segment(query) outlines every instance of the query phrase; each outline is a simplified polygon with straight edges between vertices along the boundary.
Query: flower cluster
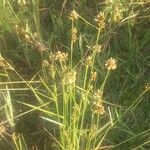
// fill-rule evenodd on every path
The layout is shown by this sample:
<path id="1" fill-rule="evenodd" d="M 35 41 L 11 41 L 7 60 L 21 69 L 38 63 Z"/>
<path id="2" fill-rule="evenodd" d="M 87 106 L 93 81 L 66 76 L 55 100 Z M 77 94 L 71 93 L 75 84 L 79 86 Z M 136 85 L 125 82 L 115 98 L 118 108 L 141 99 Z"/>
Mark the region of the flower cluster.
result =
<path id="1" fill-rule="evenodd" d="M 47 51 L 48 49 L 47 45 L 42 42 L 38 36 L 37 33 L 34 33 L 32 37 L 31 33 L 27 32 L 26 30 L 22 28 L 18 25 L 15 25 L 14 28 L 15 31 L 22 41 L 27 45 L 31 47 L 36 49 L 37 50 L 41 52 Z"/>
<path id="2" fill-rule="evenodd" d="M 148 83 L 145 85 L 145 89 L 148 91 L 150 91 L 150 83 Z"/>
<path id="3" fill-rule="evenodd" d="M 77 38 L 77 30 L 74 26 L 71 30 L 71 38 L 72 42 L 76 42 Z"/>
<path id="4" fill-rule="evenodd" d="M 100 102 L 96 102 L 92 105 L 94 106 L 93 111 L 93 113 L 103 115 L 105 113 L 105 109 L 102 103 Z"/>
<path id="5" fill-rule="evenodd" d="M 43 60 L 42 62 L 42 66 L 45 67 L 49 67 L 50 65 L 48 61 L 47 60 Z"/>
<path id="6" fill-rule="evenodd" d="M 75 10 L 72 10 L 69 15 L 69 19 L 73 21 L 78 19 L 79 15 L 78 14 Z"/>
<path id="7" fill-rule="evenodd" d="M 99 114 L 103 115 L 105 113 L 105 109 L 103 105 L 102 96 L 103 92 L 101 90 L 97 90 L 94 95 L 95 99 L 95 100 L 93 104 L 93 109 L 92 110 L 94 114 Z"/>
<path id="8" fill-rule="evenodd" d="M 34 46 L 38 51 L 43 52 L 48 50 L 47 46 L 40 41 L 38 39 L 36 42 L 35 40 Z"/>
<path id="9" fill-rule="evenodd" d="M 91 79 L 91 81 L 95 81 L 97 77 L 97 72 L 95 71 L 96 72 L 92 72 L 91 77 L 90 81 Z"/>
<path id="10" fill-rule="evenodd" d="M 1 125 L 0 128 L 0 134 L 6 132 L 6 128 L 5 127 Z"/>
<path id="11" fill-rule="evenodd" d="M 0 136 L 4 137 L 3 136 L 3 134 L 6 133 L 6 128 L 2 125 L 0 125 Z M 3 122 L 2 123 L 3 125 Z"/>
<path id="12" fill-rule="evenodd" d="M 103 92 L 102 91 L 98 89 L 94 94 L 95 99 L 102 99 Z"/>
<path id="13" fill-rule="evenodd" d="M 68 53 L 60 52 L 62 51 L 58 51 L 54 53 L 51 52 L 49 55 L 49 57 L 50 61 L 54 61 L 65 62 L 68 60 Z"/>
<path id="14" fill-rule="evenodd" d="M 117 68 L 116 61 L 115 59 L 111 58 L 110 58 L 106 61 L 105 65 L 108 70 L 113 70 Z"/>
<path id="15" fill-rule="evenodd" d="M 94 45 L 92 49 L 96 52 L 100 53 L 102 50 L 102 45 L 97 44 L 95 45 Z"/>
<path id="16" fill-rule="evenodd" d="M 122 14 L 121 11 L 118 6 L 116 6 L 115 9 L 113 17 L 113 20 L 116 22 L 120 22 L 118 21 L 122 20 L 123 16 L 122 18 Z"/>
<path id="17" fill-rule="evenodd" d="M 101 29 L 105 28 L 105 16 L 103 12 L 101 12 L 96 16 L 95 20 L 97 23 L 99 28 Z"/>
<path id="18" fill-rule="evenodd" d="M 62 51 L 57 51 L 54 55 L 54 59 L 60 61 L 60 62 L 64 62 L 64 61 L 68 60 L 68 53 L 60 52 Z"/>
<path id="19" fill-rule="evenodd" d="M 26 6 L 26 0 L 19 0 L 17 1 L 18 5 L 22 6 Z"/>
<path id="20" fill-rule="evenodd" d="M 112 0 L 105 0 L 105 4 L 109 4 L 110 2 L 110 4 L 114 1 Z"/>
<path id="21" fill-rule="evenodd" d="M 66 84 L 70 85 L 74 83 L 75 83 L 76 79 L 76 72 L 74 71 L 71 71 L 64 73 L 63 83 Z"/>
<path id="22" fill-rule="evenodd" d="M 89 57 L 88 55 L 85 61 L 85 64 L 89 66 L 92 64 L 92 56 L 89 55 Z"/>

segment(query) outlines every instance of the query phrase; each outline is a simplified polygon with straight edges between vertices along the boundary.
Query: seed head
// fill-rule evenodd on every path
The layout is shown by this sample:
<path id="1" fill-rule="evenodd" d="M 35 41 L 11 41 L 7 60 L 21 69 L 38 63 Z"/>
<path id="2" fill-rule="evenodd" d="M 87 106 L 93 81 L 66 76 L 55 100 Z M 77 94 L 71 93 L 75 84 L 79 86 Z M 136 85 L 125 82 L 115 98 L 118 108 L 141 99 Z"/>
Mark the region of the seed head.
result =
<path id="1" fill-rule="evenodd" d="M 93 105 L 93 113 L 103 115 L 105 113 L 105 109 L 102 103 L 100 102 L 95 102 Z"/>
<path id="2" fill-rule="evenodd" d="M 77 12 L 74 10 L 73 10 L 70 12 L 69 19 L 73 21 L 78 19 L 78 15 L 79 16 Z"/>
<path id="3" fill-rule="evenodd" d="M 65 74 L 64 73 L 63 83 L 66 84 L 70 85 L 74 83 L 75 83 L 76 79 L 76 72 L 75 71 L 71 71 L 69 72 Z"/>
<path id="4" fill-rule="evenodd" d="M 26 42 L 32 44 L 32 40 L 30 35 L 26 33 L 24 36 L 25 43 Z"/>
<path id="5" fill-rule="evenodd" d="M 109 4 L 110 2 L 110 4 L 114 1 L 112 0 L 105 0 L 105 4 Z"/>
<path id="6" fill-rule="evenodd" d="M 99 114 L 103 115 L 105 112 L 105 110 L 103 104 L 102 98 L 103 92 L 102 91 L 98 89 L 94 94 L 94 98 L 95 98 L 93 105 L 93 110 L 92 108 L 93 113 L 98 114 Z"/>
<path id="7" fill-rule="evenodd" d="M 18 5 L 23 6 L 27 5 L 26 4 L 26 0 L 18 0 L 17 4 L 18 2 Z"/>
<path id="8" fill-rule="evenodd" d="M 6 133 L 6 128 L 2 125 L 0 125 L 0 136 L 3 137 L 3 134 Z M 3 124 L 3 121 L 0 123 Z"/>
<path id="9" fill-rule="evenodd" d="M 55 60 L 61 61 L 59 62 L 63 62 L 67 60 L 68 60 L 68 53 L 60 52 L 62 51 L 58 51 L 54 54 Z"/>
<path id="10" fill-rule="evenodd" d="M 120 22 L 118 21 L 122 20 L 122 16 L 121 11 L 117 5 L 115 8 L 114 16 L 113 14 L 113 20 L 116 22 Z"/>
<path id="11" fill-rule="evenodd" d="M 50 51 L 49 58 L 49 59 L 51 62 L 55 60 L 55 56 L 52 51 L 51 53 Z"/>
<path id="12" fill-rule="evenodd" d="M 97 72 L 95 71 L 96 72 L 92 72 L 91 79 L 90 78 L 91 81 L 95 81 L 97 77 Z"/>
<path id="13" fill-rule="evenodd" d="M 50 65 L 48 61 L 47 60 L 43 60 L 42 65 L 44 67 L 49 67 Z"/>
<path id="14" fill-rule="evenodd" d="M 113 70 L 117 68 L 116 61 L 115 59 L 111 58 L 107 60 L 105 64 L 106 68 L 109 70 Z"/>
<path id="15" fill-rule="evenodd" d="M 146 91 L 150 91 L 150 83 L 147 83 L 145 86 Z"/>
<path id="16" fill-rule="evenodd" d="M 89 136 L 91 139 L 95 138 L 98 132 L 98 128 L 96 124 L 91 124 L 91 127 L 89 131 Z M 89 150 L 93 150 L 95 149 L 91 149 Z"/>
<path id="17" fill-rule="evenodd" d="M 85 64 L 89 66 L 92 64 L 92 56 L 88 56 L 86 59 Z"/>
<path id="18" fill-rule="evenodd" d="M 99 53 L 102 51 L 102 45 L 97 44 L 93 46 L 93 50 Z"/>
<path id="19" fill-rule="evenodd" d="M 103 91 L 102 91 L 99 89 L 94 93 L 95 99 L 101 101 L 103 93 Z"/>
<path id="20" fill-rule="evenodd" d="M 72 42 L 76 42 L 77 38 L 77 29 L 75 27 L 71 29 L 71 38 Z"/>
<path id="21" fill-rule="evenodd" d="M 6 128 L 2 125 L 0 127 L 0 134 L 5 133 L 6 132 Z"/>
<path id="22" fill-rule="evenodd" d="M 101 29 L 105 28 L 105 16 L 103 12 L 100 12 L 95 18 L 96 23 L 97 22 L 99 28 Z"/>
<path id="23" fill-rule="evenodd" d="M 45 44 L 38 40 L 35 40 L 34 43 L 35 48 L 39 51 L 42 52 L 49 50 L 48 49 L 48 48 Z"/>

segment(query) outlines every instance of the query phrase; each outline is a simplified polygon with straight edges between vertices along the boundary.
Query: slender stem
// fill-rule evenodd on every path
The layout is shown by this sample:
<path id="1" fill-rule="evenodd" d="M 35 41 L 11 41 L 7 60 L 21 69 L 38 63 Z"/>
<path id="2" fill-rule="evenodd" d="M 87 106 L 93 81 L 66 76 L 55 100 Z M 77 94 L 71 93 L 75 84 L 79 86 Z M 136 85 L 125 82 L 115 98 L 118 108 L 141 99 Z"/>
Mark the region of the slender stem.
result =
<path id="1" fill-rule="evenodd" d="M 108 70 L 104 80 L 100 88 L 101 91 L 103 91 L 107 80 L 109 75 L 110 71 Z"/>
<path id="2" fill-rule="evenodd" d="M 72 70 L 72 67 L 73 67 L 72 64 L 73 64 L 73 46 L 74 46 L 73 40 L 72 37 L 71 37 L 71 70 Z M 72 27 L 71 27 L 72 30 L 74 28 L 74 21 L 72 21 Z M 71 34 L 73 34 L 71 33 Z M 72 36 L 72 35 L 71 36 Z"/>
<path id="3" fill-rule="evenodd" d="M 92 27 L 96 28 L 94 29 L 99 29 L 99 28 L 93 25 L 85 19 L 83 17 L 79 16 L 79 18 L 86 22 L 86 23 Z"/>
<path id="4" fill-rule="evenodd" d="M 95 60 L 96 55 L 96 51 L 93 52 L 93 58 L 92 56 L 93 60 L 92 63 L 91 74 L 93 72 Z M 97 45 L 99 40 L 101 29 L 98 29 L 97 38 L 96 39 L 96 43 L 95 44 Z"/>

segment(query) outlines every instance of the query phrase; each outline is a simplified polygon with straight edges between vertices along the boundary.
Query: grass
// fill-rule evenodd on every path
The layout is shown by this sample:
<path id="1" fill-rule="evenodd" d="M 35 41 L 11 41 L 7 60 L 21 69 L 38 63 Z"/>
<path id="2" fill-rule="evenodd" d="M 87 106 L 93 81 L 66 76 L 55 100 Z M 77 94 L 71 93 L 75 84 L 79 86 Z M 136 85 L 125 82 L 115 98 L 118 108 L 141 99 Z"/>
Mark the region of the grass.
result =
<path id="1" fill-rule="evenodd" d="M 76 1 L 29 0 L 29 1 L 24 0 L 18 1 L 4 0 L 0 2 L 0 69 L 0 117 L 0 149 L 7 150 L 81 150 L 122 150 L 127 150 L 131 149 L 138 150 L 146 150 L 150 149 L 150 136 L 149 86 L 149 44 L 150 40 L 149 19 L 149 15 L 150 9 L 148 0 L 130 0 L 126 1 L 118 0 L 107 0 L 100 2 L 97 0 L 90 2 L 86 0 Z"/>

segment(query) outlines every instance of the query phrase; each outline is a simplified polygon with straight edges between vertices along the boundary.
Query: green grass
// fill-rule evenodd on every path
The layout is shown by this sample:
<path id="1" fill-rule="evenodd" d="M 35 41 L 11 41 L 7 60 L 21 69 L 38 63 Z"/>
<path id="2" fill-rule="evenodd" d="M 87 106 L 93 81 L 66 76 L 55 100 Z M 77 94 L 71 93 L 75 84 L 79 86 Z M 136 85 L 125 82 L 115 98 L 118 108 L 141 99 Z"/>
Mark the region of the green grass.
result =
<path id="1" fill-rule="evenodd" d="M 127 1 L 119 0 L 90 1 L 86 0 L 78 1 L 28 0 L 12 1 L 10 0 L 1 0 L 0 5 L 0 139 L 0 149 L 7 150 L 93 150 L 150 150 L 150 134 L 149 75 L 150 59 L 149 52 L 150 32 L 149 28 L 150 18 L 150 9 L 148 0 L 129 0 Z M 69 17 L 73 9 L 77 12 L 74 17 Z"/>

